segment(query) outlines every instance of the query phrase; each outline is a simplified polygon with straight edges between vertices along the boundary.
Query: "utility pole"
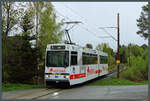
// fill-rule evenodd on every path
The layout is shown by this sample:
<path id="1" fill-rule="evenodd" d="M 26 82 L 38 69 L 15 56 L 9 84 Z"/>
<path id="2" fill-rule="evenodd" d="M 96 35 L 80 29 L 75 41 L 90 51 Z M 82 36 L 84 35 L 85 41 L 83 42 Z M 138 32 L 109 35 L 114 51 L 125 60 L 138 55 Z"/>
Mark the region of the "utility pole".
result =
<path id="1" fill-rule="evenodd" d="M 121 77 L 120 76 L 120 16 L 118 12 L 117 17 L 117 30 L 118 34 L 117 37 L 118 35 L 117 44 L 117 78 Z"/>
<path id="2" fill-rule="evenodd" d="M 117 67 L 117 78 L 121 77 L 120 76 L 120 16 L 118 12 L 117 17 L 117 27 L 99 27 L 99 29 L 103 29 L 113 40 L 117 41 L 117 59 L 116 57 L 117 61 L 116 59 Z M 116 28 L 117 30 L 117 39 L 114 37 L 104 29 L 107 28 Z"/>

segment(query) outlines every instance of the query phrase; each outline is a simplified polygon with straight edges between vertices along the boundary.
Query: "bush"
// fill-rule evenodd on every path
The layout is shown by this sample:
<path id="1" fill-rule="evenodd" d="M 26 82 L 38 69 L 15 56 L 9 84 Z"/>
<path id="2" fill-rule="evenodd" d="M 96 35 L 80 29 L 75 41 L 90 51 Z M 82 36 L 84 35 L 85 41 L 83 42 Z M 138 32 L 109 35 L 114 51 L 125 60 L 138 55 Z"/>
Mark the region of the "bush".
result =
<path id="1" fill-rule="evenodd" d="M 121 72 L 121 77 L 122 77 L 129 80 L 135 81 L 139 81 L 148 80 L 148 53 L 146 50 L 146 52 L 141 55 L 143 56 L 136 56 L 138 57 L 132 56 L 131 55 L 130 62 L 131 64 L 127 67 L 125 71 Z"/>

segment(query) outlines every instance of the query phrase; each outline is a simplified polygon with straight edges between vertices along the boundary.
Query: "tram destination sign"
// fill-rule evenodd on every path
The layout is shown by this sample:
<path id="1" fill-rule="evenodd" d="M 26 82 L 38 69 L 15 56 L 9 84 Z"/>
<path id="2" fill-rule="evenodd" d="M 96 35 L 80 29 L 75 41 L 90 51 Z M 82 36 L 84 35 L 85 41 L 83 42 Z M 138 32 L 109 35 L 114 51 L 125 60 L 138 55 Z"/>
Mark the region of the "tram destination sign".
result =
<path id="1" fill-rule="evenodd" d="M 51 46 L 51 49 L 54 50 L 58 50 L 65 49 L 65 46 Z"/>

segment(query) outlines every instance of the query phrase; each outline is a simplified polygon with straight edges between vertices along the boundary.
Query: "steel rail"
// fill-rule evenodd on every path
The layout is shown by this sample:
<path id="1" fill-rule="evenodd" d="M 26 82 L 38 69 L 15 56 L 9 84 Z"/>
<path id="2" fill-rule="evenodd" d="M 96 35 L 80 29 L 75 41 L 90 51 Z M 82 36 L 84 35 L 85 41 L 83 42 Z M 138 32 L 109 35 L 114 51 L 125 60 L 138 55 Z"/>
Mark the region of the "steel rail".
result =
<path id="1" fill-rule="evenodd" d="M 56 92 L 60 92 L 65 90 L 63 89 L 58 89 L 60 90 L 56 90 L 52 92 L 51 92 L 38 96 L 31 98 L 31 100 L 35 100 L 42 97 L 53 94 Z"/>

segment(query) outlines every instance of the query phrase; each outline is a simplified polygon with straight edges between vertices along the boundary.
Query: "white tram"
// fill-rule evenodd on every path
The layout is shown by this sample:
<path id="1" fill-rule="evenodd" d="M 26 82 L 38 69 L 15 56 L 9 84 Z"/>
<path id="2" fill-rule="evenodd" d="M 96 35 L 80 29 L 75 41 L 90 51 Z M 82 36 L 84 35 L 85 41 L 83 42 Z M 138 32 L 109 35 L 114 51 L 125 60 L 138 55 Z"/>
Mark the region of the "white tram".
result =
<path id="1" fill-rule="evenodd" d="M 108 55 L 107 54 L 100 51 L 90 49 L 86 48 L 83 48 L 79 46 L 70 44 L 49 44 L 46 49 L 45 74 L 45 78 L 46 86 L 53 85 L 57 84 L 67 86 L 65 85 L 69 85 L 69 86 L 77 84 L 82 83 L 100 76 L 106 75 L 108 72 L 108 58 L 107 60 Z"/>

